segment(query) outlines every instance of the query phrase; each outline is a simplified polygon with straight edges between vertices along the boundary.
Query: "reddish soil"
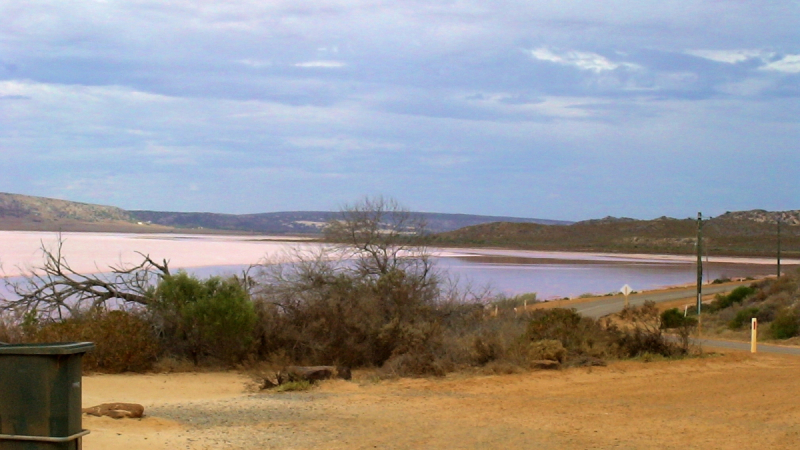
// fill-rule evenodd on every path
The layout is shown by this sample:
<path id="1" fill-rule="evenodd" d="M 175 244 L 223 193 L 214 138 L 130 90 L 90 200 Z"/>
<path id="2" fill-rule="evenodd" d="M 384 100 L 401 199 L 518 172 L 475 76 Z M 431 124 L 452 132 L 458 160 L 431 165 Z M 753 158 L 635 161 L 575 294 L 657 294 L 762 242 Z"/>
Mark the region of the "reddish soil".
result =
<path id="1" fill-rule="evenodd" d="M 151 375 L 101 375 L 84 377 L 84 406 L 116 401 L 137 402 L 146 406 L 145 419 L 84 418 L 84 426 L 93 432 L 84 439 L 84 449 L 133 448 L 170 449 L 254 448 L 335 449 L 388 448 L 486 448 L 586 449 L 590 448 L 661 449 L 797 448 L 800 443 L 800 405 L 795 400 L 800 392 L 800 357 L 734 352 L 678 361 L 640 362 L 617 362 L 601 368 L 580 368 L 507 375 L 456 375 L 443 378 L 376 381 L 367 373 L 356 374 L 355 382 L 331 381 L 303 393 L 256 393 L 247 376 L 236 373 L 203 373 Z"/>

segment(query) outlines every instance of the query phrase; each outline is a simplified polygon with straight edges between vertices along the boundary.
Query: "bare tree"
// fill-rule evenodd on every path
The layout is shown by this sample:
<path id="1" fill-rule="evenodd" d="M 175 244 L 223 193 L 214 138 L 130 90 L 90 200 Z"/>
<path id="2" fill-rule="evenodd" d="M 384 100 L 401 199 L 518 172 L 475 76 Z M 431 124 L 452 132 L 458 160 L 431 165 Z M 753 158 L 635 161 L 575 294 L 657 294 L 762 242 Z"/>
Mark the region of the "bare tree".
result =
<path id="1" fill-rule="evenodd" d="M 414 215 L 398 204 L 396 200 L 382 197 L 367 197 L 359 202 L 342 208 L 339 218 L 330 222 L 325 230 L 326 240 L 340 244 L 342 250 L 350 254 L 359 270 L 365 275 L 384 275 L 399 269 L 424 278 L 430 274 L 431 266 L 430 256 L 426 244 L 426 224 L 423 218 Z"/>
<path id="2" fill-rule="evenodd" d="M 11 310 L 24 314 L 35 314 L 45 317 L 60 318 L 86 308 L 98 307 L 114 300 L 127 304 L 147 305 L 151 300 L 151 292 L 154 282 L 170 274 L 167 260 L 157 263 L 147 255 L 139 253 L 142 259 L 138 264 L 130 265 L 109 266 L 106 274 L 81 274 L 72 269 L 62 252 L 63 240 L 60 235 L 55 249 L 48 249 L 43 243 L 41 249 L 44 259 L 42 266 L 33 269 L 20 281 L 5 279 L 6 289 L 13 297 L 0 300 L 0 310 Z"/>

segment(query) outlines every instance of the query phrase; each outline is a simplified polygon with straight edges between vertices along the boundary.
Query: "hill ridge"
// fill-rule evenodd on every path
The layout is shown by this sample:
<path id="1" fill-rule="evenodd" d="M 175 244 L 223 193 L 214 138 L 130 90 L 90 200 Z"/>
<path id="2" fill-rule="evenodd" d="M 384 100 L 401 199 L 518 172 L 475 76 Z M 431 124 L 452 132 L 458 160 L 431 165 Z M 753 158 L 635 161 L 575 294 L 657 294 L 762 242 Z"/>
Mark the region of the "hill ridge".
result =
<path id="1" fill-rule="evenodd" d="M 115 207 L 18 194 L 0 193 L 0 229 L 57 231 L 177 232 L 190 230 L 194 232 L 243 232 L 273 234 L 301 234 L 318 235 L 327 221 L 336 217 L 339 212 L 323 211 L 292 211 L 240 214 L 230 214 L 206 212 L 180 212 L 137 210 L 126 210 Z M 567 224 L 571 222 L 553 220 L 481 215 L 437 213 L 414 213 L 422 216 L 428 223 L 431 233 L 442 232 L 467 226 L 494 221 L 531 222 L 553 224 Z"/>

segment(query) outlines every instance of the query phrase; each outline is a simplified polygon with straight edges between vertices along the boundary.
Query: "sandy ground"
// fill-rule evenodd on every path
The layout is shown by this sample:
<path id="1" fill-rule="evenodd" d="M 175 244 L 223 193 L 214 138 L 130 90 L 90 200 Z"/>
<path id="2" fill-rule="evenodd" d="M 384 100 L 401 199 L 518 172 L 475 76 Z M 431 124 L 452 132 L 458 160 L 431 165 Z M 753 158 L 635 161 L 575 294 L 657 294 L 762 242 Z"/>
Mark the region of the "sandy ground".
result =
<path id="1" fill-rule="evenodd" d="M 680 361 L 642 362 L 617 362 L 603 368 L 580 368 L 509 375 L 459 375 L 438 379 L 410 379 L 375 381 L 361 373 L 353 382 L 331 381 L 303 393 L 258 393 L 249 388 L 249 377 L 235 373 L 140 375 L 100 375 L 84 377 L 84 406 L 113 401 L 137 402 L 146 406 L 146 418 L 116 420 L 84 416 L 84 426 L 93 432 L 83 439 L 85 450 L 124 448 L 177 449 L 257 448 L 308 449 L 424 448 L 469 449 L 532 448 L 545 449 L 662 449 L 797 448 L 800 444 L 800 404 L 795 400 L 800 393 L 800 358 L 788 356 L 734 353 Z"/>

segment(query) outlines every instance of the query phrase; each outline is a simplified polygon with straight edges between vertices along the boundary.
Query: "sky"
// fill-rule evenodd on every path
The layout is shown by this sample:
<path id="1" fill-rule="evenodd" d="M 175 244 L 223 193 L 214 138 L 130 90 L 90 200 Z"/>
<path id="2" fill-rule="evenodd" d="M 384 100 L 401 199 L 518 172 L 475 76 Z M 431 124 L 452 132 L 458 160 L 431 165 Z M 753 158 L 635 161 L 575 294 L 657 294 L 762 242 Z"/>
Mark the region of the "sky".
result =
<path id="1" fill-rule="evenodd" d="M 800 210 L 800 1 L 692 0 L 535 1 L 299 0 L 206 1 L 202 0 L 0 0 L 0 191 L 138 209 L 232 213 L 337 209 L 367 196 L 390 196 L 411 210 L 576 220 L 615 216 L 639 218 L 713 216 L 732 210 Z"/>

